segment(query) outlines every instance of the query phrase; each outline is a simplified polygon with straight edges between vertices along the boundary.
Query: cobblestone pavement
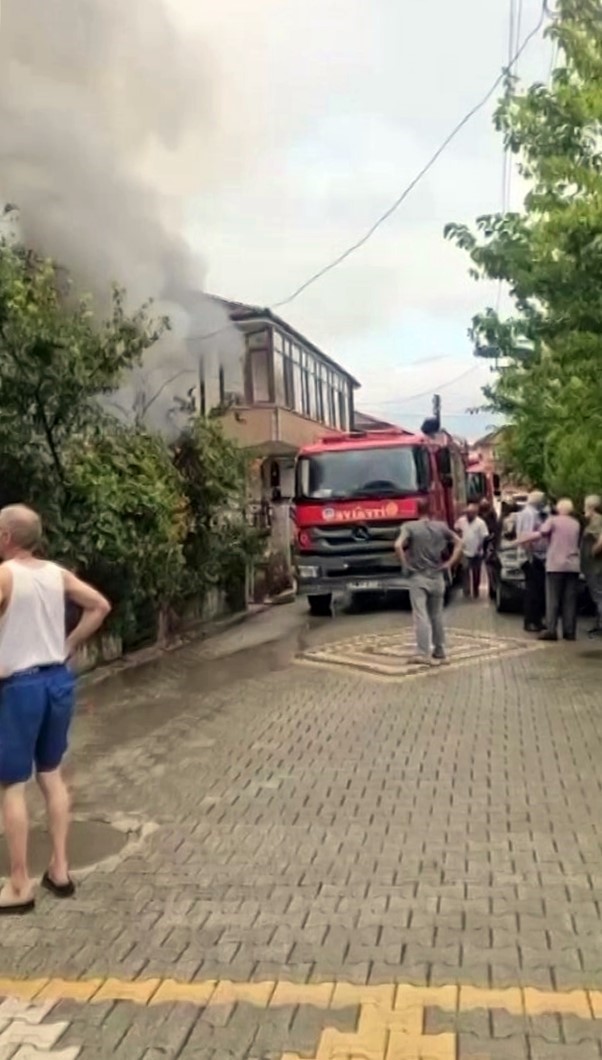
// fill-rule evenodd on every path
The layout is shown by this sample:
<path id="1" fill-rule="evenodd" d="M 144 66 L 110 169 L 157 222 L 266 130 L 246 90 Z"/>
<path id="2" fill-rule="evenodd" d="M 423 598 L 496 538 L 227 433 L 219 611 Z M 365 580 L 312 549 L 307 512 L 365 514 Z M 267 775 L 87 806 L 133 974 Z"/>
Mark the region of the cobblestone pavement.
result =
<path id="1" fill-rule="evenodd" d="M 190 646 L 158 663 L 87 691 L 75 736 L 71 775 L 81 819 L 131 822 L 132 836 L 124 851 L 84 874 L 75 901 L 58 903 L 42 896 L 33 917 L 2 923 L 0 972 L 0 1058 L 172 1057 L 231 1060 L 586 1060 L 602 1056 L 601 814 L 602 650 L 586 642 L 541 646 L 521 636 L 515 619 L 497 619 L 484 604 L 459 604 L 448 612 L 454 658 L 447 669 L 412 672 L 399 660 L 409 643 L 409 616 L 393 612 L 350 616 L 297 628 L 288 618 L 286 641 L 264 649 L 245 633 L 250 650 L 216 664 L 220 646 Z"/>

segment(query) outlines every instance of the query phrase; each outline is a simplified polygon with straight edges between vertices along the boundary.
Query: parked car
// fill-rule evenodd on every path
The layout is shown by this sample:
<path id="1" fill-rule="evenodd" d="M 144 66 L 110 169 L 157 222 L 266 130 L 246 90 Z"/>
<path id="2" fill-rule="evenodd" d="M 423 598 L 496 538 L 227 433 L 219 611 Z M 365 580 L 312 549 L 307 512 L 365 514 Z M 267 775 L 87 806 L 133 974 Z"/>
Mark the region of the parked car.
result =
<path id="1" fill-rule="evenodd" d="M 497 554 L 497 574 L 495 582 L 495 601 L 497 613 L 516 613 L 522 611 L 525 588 L 525 578 L 523 569 L 519 562 L 519 551 L 517 546 L 510 546 L 501 549 Z"/>
<path id="2" fill-rule="evenodd" d="M 519 550 L 515 545 L 511 544 L 502 548 L 497 554 L 497 573 L 495 585 L 495 602 L 497 613 L 522 613 L 525 588 L 525 578 L 523 569 L 519 562 Z M 580 575 L 579 611 L 583 614 L 593 614 L 591 599 L 584 578 Z"/>

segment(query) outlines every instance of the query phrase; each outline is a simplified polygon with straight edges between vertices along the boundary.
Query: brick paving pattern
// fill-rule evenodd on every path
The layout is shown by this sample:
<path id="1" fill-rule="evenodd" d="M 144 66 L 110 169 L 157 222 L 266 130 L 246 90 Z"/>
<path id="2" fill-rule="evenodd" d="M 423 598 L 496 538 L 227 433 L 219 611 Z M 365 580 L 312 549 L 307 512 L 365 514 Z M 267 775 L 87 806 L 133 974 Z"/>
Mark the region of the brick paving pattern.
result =
<path id="1" fill-rule="evenodd" d="M 122 697 L 148 713 L 147 729 L 126 721 L 122 744 L 98 753 L 102 722 L 82 716 L 72 768 L 79 812 L 98 818 L 120 813 L 157 825 L 156 831 L 85 878 L 75 902 L 59 904 L 41 896 L 35 917 L 3 924 L 0 974 L 14 981 L 0 985 L 0 996 L 15 996 L 40 979 L 29 1000 L 53 1005 L 37 1026 L 62 1028 L 53 1039 L 3 1045 L 0 1014 L 0 1056 L 76 1056 L 238 1058 L 261 1060 L 372 1058 L 376 1060 L 498 1060 L 580 1060 L 602 1056 L 601 842 L 602 653 L 586 643 L 530 648 L 511 621 L 493 619 L 485 605 L 454 608 L 449 617 L 463 646 L 498 632 L 513 649 L 470 653 L 468 660 L 414 679 L 379 679 L 355 665 L 291 665 L 207 692 L 194 647 L 170 657 Z M 407 616 L 381 614 L 317 625 L 302 646 L 304 651 L 354 640 L 379 636 L 388 659 L 396 625 L 408 626 Z M 319 991 L 337 982 L 345 1004 L 333 1006 Z M 267 982 L 275 987 L 263 1008 L 253 991 Z M 129 707 L 115 701 L 108 718 Z M 92 995 L 82 979 L 98 979 Z M 147 1003 L 162 990 L 164 1003 Z"/>

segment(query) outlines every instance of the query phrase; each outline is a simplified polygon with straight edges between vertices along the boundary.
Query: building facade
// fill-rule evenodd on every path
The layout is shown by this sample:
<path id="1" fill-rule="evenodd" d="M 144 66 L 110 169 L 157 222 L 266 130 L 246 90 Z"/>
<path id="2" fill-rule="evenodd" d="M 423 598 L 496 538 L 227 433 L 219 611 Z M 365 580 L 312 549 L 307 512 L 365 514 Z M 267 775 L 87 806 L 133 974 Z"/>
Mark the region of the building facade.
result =
<path id="1" fill-rule="evenodd" d="M 348 372 L 281 318 L 268 309 L 219 299 L 243 340 L 242 352 L 237 358 L 222 357 L 220 364 L 209 354 L 202 359 L 199 394 L 199 412 L 207 414 L 216 407 L 220 409 L 225 433 L 243 447 L 252 450 L 261 460 L 261 496 L 273 500 L 289 500 L 294 494 L 294 460 L 299 448 L 329 434 L 350 431 L 354 424 L 354 394 L 359 384 Z"/>

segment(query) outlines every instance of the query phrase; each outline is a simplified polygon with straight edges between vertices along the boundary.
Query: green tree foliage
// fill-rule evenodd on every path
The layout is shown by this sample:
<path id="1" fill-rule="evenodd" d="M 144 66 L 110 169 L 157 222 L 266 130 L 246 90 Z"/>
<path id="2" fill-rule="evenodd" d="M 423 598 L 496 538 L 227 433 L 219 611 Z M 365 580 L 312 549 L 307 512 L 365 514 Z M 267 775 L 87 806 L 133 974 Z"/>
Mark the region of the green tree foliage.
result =
<path id="1" fill-rule="evenodd" d="M 474 278 L 498 279 L 508 284 L 515 307 L 514 316 L 503 321 L 492 308 L 473 318 L 472 336 L 477 345 L 495 350 L 501 365 L 495 381 L 485 392 L 489 408 L 502 414 L 510 425 L 508 455 L 512 468 L 556 494 L 567 493 L 577 498 L 602 486 L 602 24 L 599 0 L 560 0 L 547 32 L 559 45 L 559 62 L 549 86 L 534 84 L 522 92 L 512 78 L 494 118 L 506 144 L 517 157 L 528 186 L 523 212 L 478 217 L 475 232 L 463 225 L 448 225 L 445 235 L 470 254 Z"/>
<path id="2" fill-rule="evenodd" d="M 125 426 L 104 412 L 98 399 L 116 389 L 127 371 L 136 365 L 169 323 L 151 321 L 146 306 L 133 315 L 126 312 L 123 291 L 115 291 L 110 316 L 103 324 L 97 321 L 88 302 L 73 300 L 63 272 L 22 249 L 0 245 L 0 505 L 22 501 L 34 505 L 43 516 L 50 555 L 79 571 L 105 591 L 115 605 L 113 622 L 124 635 L 132 634 L 143 620 L 155 623 L 160 608 L 184 595 L 201 594 L 212 582 L 239 580 L 254 543 L 241 514 L 245 487 L 245 461 L 240 451 L 225 439 L 218 421 L 192 421 L 175 452 L 161 436 L 148 433 L 139 425 Z"/>
<path id="3" fill-rule="evenodd" d="M 25 471 L 30 498 L 35 503 L 51 492 L 59 504 L 67 484 L 63 449 L 68 440 L 100 421 L 99 396 L 114 390 L 125 370 L 138 363 L 144 351 L 156 341 L 167 322 L 152 323 L 145 307 L 133 315 L 126 314 L 122 290 L 114 291 L 112 314 L 104 324 L 95 323 L 89 302 L 70 300 L 66 274 L 28 251 L 0 245 L 0 446 L 4 469 L 3 491 L 15 492 L 23 481 Z"/>
<path id="4" fill-rule="evenodd" d="M 139 612 L 151 605 L 156 615 L 161 605 L 181 594 L 185 563 L 183 545 L 192 524 L 181 477 L 174 466 L 168 447 L 160 437 L 111 422 L 109 430 L 89 435 L 83 443 L 77 442 L 69 447 L 65 455 L 68 492 L 58 520 L 50 526 L 49 543 L 52 555 L 77 568 L 94 583 L 101 585 L 116 607 L 116 620 L 123 633 L 135 628 Z"/>
<path id="5" fill-rule="evenodd" d="M 208 419 L 198 418 L 192 420 L 174 448 L 174 464 L 182 478 L 191 517 L 191 523 L 184 546 L 188 592 L 206 591 L 207 587 L 221 580 L 225 581 L 234 602 L 240 599 L 247 563 L 260 553 L 262 543 L 259 535 L 247 525 L 244 516 L 248 475 L 248 460 L 246 454 L 225 437 L 218 417 Z"/>

